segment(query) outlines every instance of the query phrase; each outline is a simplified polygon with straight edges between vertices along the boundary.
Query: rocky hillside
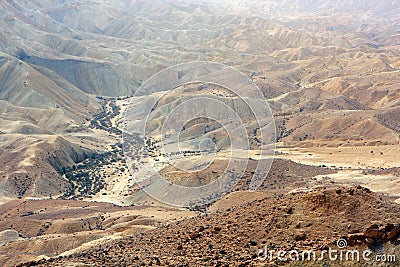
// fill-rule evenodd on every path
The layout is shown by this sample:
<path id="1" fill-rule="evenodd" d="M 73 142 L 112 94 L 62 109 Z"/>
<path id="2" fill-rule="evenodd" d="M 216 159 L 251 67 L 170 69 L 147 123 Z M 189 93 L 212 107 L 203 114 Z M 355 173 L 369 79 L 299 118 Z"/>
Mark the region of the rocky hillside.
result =
<path id="1" fill-rule="evenodd" d="M 248 203 L 236 206 L 227 207 L 189 219 L 117 241 L 104 244 L 74 255 L 24 264 L 19 266 L 64 266 L 69 265 L 92 266 L 93 264 L 105 266 L 125 265 L 134 266 L 187 266 L 188 262 L 194 265 L 205 266 L 259 266 L 263 263 L 257 259 L 258 250 L 267 246 L 271 249 L 280 249 L 288 251 L 295 248 L 302 250 L 309 249 L 320 251 L 329 247 L 336 249 L 336 241 L 341 238 L 348 240 L 348 245 L 353 248 L 370 248 L 379 253 L 379 247 L 384 247 L 387 253 L 396 253 L 398 258 L 400 235 L 400 207 L 381 196 L 361 187 L 330 187 L 308 190 L 303 192 L 284 194 L 265 191 L 265 192 L 244 193 L 239 196 L 233 193 L 225 197 L 247 199 Z M 272 263 L 280 264 L 276 258 Z M 352 266 L 359 263 L 351 262 Z M 307 263 L 311 266 L 316 263 Z"/>
<path id="2" fill-rule="evenodd" d="M 399 84 L 400 66 L 398 1 L 294 1 L 254 1 L 243 3 L 239 1 L 208 1 L 204 2 L 180 1 L 102 1 L 76 0 L 39 1 L 4 0 L 0 4 L 0 157 L 4 163 L 0 187 L 7 189 L 0 193 L 12 197 L 33 195 L 46 196 L 65 190 L 65 181 L 60 174 L 60 168 L 70 168 L 91 153 L 108 150 L 120 138 L 109 124 L 92 130 L 88 127 L 93 115 L 105 113 L 97 96 L 130 96 L 149 77 L 158 71 L 174 64 L 200 60 L 220 62 L 237 68 L 258 85 L 269 102 L 275 116 L 278 134 L 276 141 L 296 143 L 337 141 L 342 145 L 355 140 L 359 144 L 379 140 L 386 144 L 399 145 L 398 109 L 400 98 Z M 153 122 L 158 124 L 166 115 L 160 112 Z M 186 133 L 201 136 L 195 126 Z M 39 177 L 44 181 L 36 183 L 36 179 L 25 179 L 27 175 Z M 177 103 L 167 101 L 157 111 Z M 220 147 L 228 145 L 221 137 Z"/>

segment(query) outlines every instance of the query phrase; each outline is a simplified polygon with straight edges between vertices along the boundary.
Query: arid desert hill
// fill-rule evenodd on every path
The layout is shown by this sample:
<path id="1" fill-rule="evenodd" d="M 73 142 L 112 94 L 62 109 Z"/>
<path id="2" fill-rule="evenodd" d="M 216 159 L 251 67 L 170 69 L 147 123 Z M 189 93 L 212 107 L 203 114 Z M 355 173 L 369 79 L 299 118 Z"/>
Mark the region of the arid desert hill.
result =
<path id="1" fill-rule="evenodd" d="M 399 254 L 399 229 L 400 165 L 397 157 L 400 148 L 400 0 L 312 0 L 278 1 L 200 0 L 132 0 L 1 0 L 0 5 L 0 266 L 60 266 L 121 265 L 188 266 L 187 262 L 202 266 L 242 266 L 263 265 L 256 259 L 258 250 L 265 245 L 287 249 L 297 247 L 321 250 L 334 244 L 340 238 L 346 238 L 351 248 L 370 248 L 378 252 Z M 171 183 L 188 186 L 204 185 L 219 177 L 227 165 L 230 141 L 218 122 L 202 118 L 187 123 L 182 131 L 187 158 L 196 159 L 198 141 L 207 138 L 215 142 L 217 152 L 214 163 L 200 172 L 188 172 L 166 162 L 166 153 L 160 149 L 161 126 L 175 106 L 200 95 L 221 101 L 244 118 L 251 141 L 247 152 L 249 163 L 233 192 L 213 203 L 185 208 L 171 208 L 147 195 L 134 178 L 147 179 L 146 161 L 155 164 Z M 131 115 L 142 115 L 142 107 L 163 93 L 153 89 L 134 95 L 148 78 L 165 68 L 194 61 L 212 61 L 235 68 L 245 75 L 247 83 L 254 82 L 260 89 L 272 111 L 276 128 L 275 160 L 268 175 L 257 191 L 246 191 L 262 155 L 257 149 L 260 128 L 243 101 L 227 88 L 195 83 L 176 88 L 157 101 L 150 114 L 148 137 L 128 133 L 137 165 L 133 175 L 124 148 L 125 116 L 132 104 Z M 246 96 L 245 100 L 257 106 L 265 104 L 261 97 Z M 177 74 L 184 80 L 202 71 Z M 209 110 L 222 115 L 226 110 L 212 106 Z M 220 81 L 235 81 L 220 74 Z M 183 112 L 188 113 L 195 108 L 191 105 Z M 138 119 L 133 126 L 140 126 L 143 121 Z"/>
<path id="2" fill-rule="evenodd" d="M 311 260 L 297 261 L 279 261 L 275 253 L 271 261 L 268 256 L 266 261 L 257 260 L 260 251 L 266 246 L 270 251 L 278 249 L 289 251 L 298 249 L 313 250 L 319 257 L 322 250 L 337 249 L 336 241 L 346 237 L 349 247 L 343 248 L 346 254 L 347 249 L 357 249 L 361 252 L 369 247 L 380 246 L 382 251 L 398 256 L 398 242 L 400 233 L 399 216 L 399 206 L 388 201 L 361 187 L 332 187 L 311 190 L 303 192 L 285 194 L 262 192 L 247 193 L 237 196 L 233 193 L 215 204 L 217 206 L 213 212 L 187 219 L 149 231 L 118 240 L 105 243 L 70 256 L 30 262 L 18 266 L 67 266 L 71 265 L 90 266 L 94 265 L 111 266 L 119 265 L 134 266 L 187 266 L 188 263 L 201 266 L 265 266 L 265 264 L 291 266 L 315 266 L 316 262 Z M 345 264 L 352 266 L 362 266 L 371 262 L 353 260 L 331 261 L 326 254 L 324 260 L 320 261 L 330 266 L 341 266 Z M 244 203 L 230 206 L 228 198 L 245 198 Z M 395 266 L 396 262 L 387 262 L 388 266 Z"/>
<path id="3" fill-rule="evenodd" d="M 13 158 L 14 166 L 22 166 L 26 157 L 37 157 L 47 176 L 60 178 L 59 167 L 71 168 L 77 161 L 108 149 L 119 137 L 96 128 L 90 128 L 92 115 L 107 111 L 106 104 L 95 96 L 130 96 L 151 75 L 164 68 L 179 63 L 201 60 L 217 61 L 237 68 L 256 82 L 266 97 L 276 117 L 280 141 L 301 142 L 311 140 L 372 140 L 380 138 L 387 143 L 398 143 L 399 70 L 400 66 L 398 1 L 298 1 L 294 2 L 256 1 L 246 4 L 238 1 L 197 3 L 188 1 L 33 1 L 7 0 L 0 3 L 0 81 L 2 158 L 9 162 L 8 158 Z M 19 188 L 18 183 L 24 183 L 18 169 L 7 166 L 3 172 L 3 182 L 15 177 L 16 181 L 6 184 L 7 188 Z M 14 196 L 29 195 L 35 183 L 34 179 L 25 186 L 7 193 Z M 66 151 L 74 154 L 62 156 L 47 145 L 53 139 L 60 143 L 56 147 L 67 145 Z M 48 188 L 37 190 L 38 195 L 48 195 Z M 57 160 L 48 159 L 44 154 L 54 154 Z M 66 186 L 62 183 L 56 190 L 64 192 Z M 45 173 L 29 170 L 39 177 Z M 323 130 L 315 132 L 316 127 Z M 19 153 L 15 158 L 12 153 Z"/>

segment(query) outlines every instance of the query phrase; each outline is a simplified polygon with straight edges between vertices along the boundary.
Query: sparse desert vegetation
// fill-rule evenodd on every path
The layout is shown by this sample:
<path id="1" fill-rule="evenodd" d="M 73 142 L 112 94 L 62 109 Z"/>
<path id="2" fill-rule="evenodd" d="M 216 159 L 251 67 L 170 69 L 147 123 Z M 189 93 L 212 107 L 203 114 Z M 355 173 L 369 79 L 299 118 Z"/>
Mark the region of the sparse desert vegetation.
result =
<path id="1" fill-rule="evenodd" d="M 400 224 L 400 164 L 397 156 L 400 152 L 400 68 L 399 1 L 379 0 L 205 1 L 44 0 L 40 1 L 6 0 L 0 2 L 0 266 L 265 266 L 257 258 L 258 251 L 266 245 L 272 249 L 313 249 L 320 251 L 327 247 L 335 247 L 338 238 L 346 238 L 349 247 L 396 255 L 399 260 Z M 208 196 L 195 205 L 184 208 L 171 207 L 148 195 L 141 189 L 151 185 L 153 171 L 158 171 L 170 183 L 185 187 L 203 186 L 217 180 L 231 161 L 230 147 L 237 136 L 228 136 L 225 127 L 232 121 L 199 117 L 163 133 L 164 123 L 179 104 L 199 96 L 207 96 L 209 100 L 224 103 L 225 108 L 210 104 L 209 110 L 221 116 L 232 109 L 242 120 L 250 144 L 232 160 L 249 159 L 242 177 L 233 185 L 230 193 L 217 200 Z M 195 61 L 217 62 L 236 69 L 245 75 L 246 84 L 256 83 L 274 115 L 276 134 L 271 137 L 276 142 L 275 159 L 268 174 L 256 191 L 247 191 L 261 159 L 268 146 L 260 137 L 264 125 L 260 126 L 246 103 L 259 107 L 265 103 L 259 95 L 247 95 L 242 99 L 223 83 L 237 81 L 223 71 L 213 73 L 216 83 L 194 82 L 167 89 L 155 86 L 141 87 L 154 74 L 174 65 Z M 161 84 L 167 86 L 175 79 L 183 81 L 204 72 L 198 69 L 194 71 L 180 71 L 173 77 L 164 77 Z M 194 110 L 201 111 L 201 107 L 192 105 L 181 111 L 170 126 Z M 181 139 L 179 150 L 165 140 L 178 132 Z M 197 161 L 205 154 L 214 156 L 212 163 Z M 266 264 L 298 266 L 298 262 L 284 263 L 275 260 Z M 239 174 L 235 166 L 230 172 L 233 181 Z M 321 262 L 327 266 L 342 266 L 342 263 Z M 186 165 L 173 164 L 184 158 Z M 306 262 L 303 266 L 314 266 L 316 262 Z M 399 266 L 397 262 L 381 266 Z M 145 122 L 148 132 L 141 132 Z M 239 91 L 248 88 L 241 83 Z M 354 263 L 364 267 L 366 262 Z"/>

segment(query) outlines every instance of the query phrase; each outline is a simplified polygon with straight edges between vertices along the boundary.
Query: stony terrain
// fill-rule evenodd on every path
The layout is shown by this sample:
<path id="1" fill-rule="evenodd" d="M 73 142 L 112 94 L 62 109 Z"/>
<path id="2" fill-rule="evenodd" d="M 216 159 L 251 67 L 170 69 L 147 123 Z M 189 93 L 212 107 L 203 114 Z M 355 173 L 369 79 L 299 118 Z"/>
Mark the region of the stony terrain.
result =
<path id="1" fill-rule="evenodd" d="M 397 156 L 400 152 L 400 38 L 399 25 L 400 2 L 396 0 L 379 0 L 211 1 L 161 0 L 150 1 L 98 0 L 2 0 L 0 4 L 0 266 L 13 266 L 22 262 L 31 262 L 21 265 L 64 266 L 149 266 L 235 266 L 264 265 L 254 257 L 264 245 L 274 248 L 314 248 L 318 250 L 334 245 L 338 238 L 345 237 L 351 247 L 371 247 L 377 253 L 399 253 L 400 164 Z M 139 106 L 163 92 L 151 91 L 134 97 L 137 89 L 152 75 L 170 66 L 191 61 L 214 61 L 236 68 L 258 85 L 273 112 L 277 133 L 276 159 L 267 178 L 257 192 L 246 191 L 261 151 L 249 150 L 250 160 L 243 177 L 227 196 L 214 203 L 185 210 L 168 207 L 145 194 L 129 171 L 122 138 L 125 112 L 132 101 Z M 159 99 L 151 115 L 152 130 L 147 137 L 131 133 L 124 135 L 131 141 L 135 159 L 134 173 L 142 179 L 146 179 L 145 160 L 150 161 L 173 183 L 188 186 L 204 185 L 216 179 L 226 166 L 229 143 L 221 127 L 209 120 L 199 119 L 188 124 L 183 133 L 186 157 L 193 160 L 198 156 L 192 148 L 205 136 L 216 141 L 218 152 L 213 165 L 197 173 L 183 171 L 165 162 L 165 153 L 159 149 L 160 126 L 175 105 L 194 96 L 205 95 L 225 102 L 247 120 L 246 124 L 253 150 L 259 145 L 254 120 L 229 89 L 195 83 Z M 190 77 L 191 73 L 180 73 L 180 78 Z M 216 114 L 224 111 L 215 107 Z M 220 77 L 221 81 L 232 77 Z M 261 99 L 249 99 L 255 103 Z"/>
<path id="2" fill-rule="evenodd" d="M 122 207 L 108 203 L 50 199 L 48 200 L 14 200 L 0 206 L 0 266 L 12 266 L 19 262 L 32 260 L 44 257 L 53 257 L 61 254 L 68 255 L 88 247 L 135 233 L 145 231 L 170 222 L 195 215 L 193 212 L 171 208 L 151 206 L 140 206 Z"/>
<path id="3" fill-rule="evenodd" d="M 5 256 L 0 258 L 4 265 L 8 266 L 22 261 L 34 260 L 41 257 L 53 257 L 59 255 L 69 255 L 110 240 L 141 232 L 194 215 L 195 213 L 166 206 L 136 190 L 134 195 L 124 198 L 128 204 L 132 197 L 138 198 L 136 205 L 132 206 L 122 206 L 96 201 L 97 200 L 117 202 L 118 196 L 109 191 L 107 196 L 99 194 L 87 199 L 93 202 L 51 199 L 45 200 L 14 200 L 0 206 L 0 232 L 4 233 L 3 246 L 4 255 L 18 253 L 19 258 Z M 197 211 L 214 213 L 220 210 L 225 210 L 234 206 L 241 206 L 260 198 L 272 197 L 271 202 L 277 195 L 281 196 L 299 188 L 305 190 L 326 185 L 334 185 L 334 181 L 328 178 L 319 180 L 314 177 L 333 174 L 337 171 L 327 168 L 305 165 L 286 160 L 276 159 L 273 164 L 270 173 L 258 191 L 251 193 L 247 191 L 248 181 L 252 176 L 252 172 L 256 166 L 257 161 L 251 161 L 243 177 L 235 187 L 232 193 L 211 206 L 197 207 Z M 218 175 L 222 171 L 215 162 L 214 167 L 192 177 L 185 178 L 183 174 L 179 176 L 179 180 L 174 182 L 178 183 L 183 180 L 191 186 L 197 183 L 197 179 L 205 179 L 210 176 Z M 6 231 L 15 231 L 13 238 L 7 237 L 12 233 Z M 50 245 L 55 248 L 50 250 L 45 249 Z M 106 187 L 113 185 L 105 183 Z M 27 246 L 32 248 L 27 252 Z M 142 203 L 139 207 L 137 203 Z"/>
<path id="4" fill-rule="evenodd" d="M 336 241 L 341 238 L 347 238 L 349 246 L 363 248 L 375 248 L 375 252 L 382 251 L 379 247 L 384 247 L 383 251 L 393 253 L 398 257 L 400 237 L 400 207 L 384 197 L 373 193 L 369 190 L 361 187 L 327 187 L 297 193 L 269 192 L 255 193 L 257 197 L 251 198 L 252 193 L 248 193 L 248 203 L 218 209 L 212 213 L 207 213 L 153 230 L 135 235 L 116 241 L 107 243 L 80 253 L 67 257 L 18 265 L 22 266 L 161 266 L 260 266 L 264 264 L 257 259 L 258 250 L 266 245 L 272 249 L 290 250 L 295 248 L 321 250 L 329 246 L 336 249 Z M 227 202 L 228 198 L 236 196 L 233 192 L 221 201 Z M 357 266 L 358 262 L 350 262 L 351 266 Z M 341 266 L 341 263 L 332 263 L 332 266 Z M 312 267 L 316 263 L 305 263 Z M 398 266 L 390 263 L 384 266 Z M 275 265 L 280 263 L 275 259 Z"/>
<path id="5" fill-rule="evenodd" d="M 399 92 L 398 88 L 400 61 L 397 11 L 398 1 L 353 1 L 349 4 L 335 1 L 297 1 L 293 3 L 274 1 L 254 1 L 248 5 L 233 0 L 228 6 L 215 1 L 205 4 L 182 1 L 61 1 L 34 1 L 8 0 L 0 2 L 0 137 L 0 162 L 6 163 L 2 168 L 1 185 L 3 202 L 10 198 L 27 196 L 42 197 L 64 194 L 70 185 L 62 177 L 61 167 L 69 168 L 96 153 L 100 154 L 108 150 L 118 137 L 115 133 L 89 127 L 94 115 L 111 112 L 101 98 L 105 96 L 130 96 L 150 76 L 160 70 L 173 64 L 200 60 L 216 61 L 238 68 L 258 85 L 268 99 L 275 116 L 279 134 L 276 141 L 291 142 L 298 147 L 314 142 L 340 141 L 337 146 L 350 142 L 356 147 L 363 142 L 381 141 L 385 144 L 399 144 L 398 118 Z"/>

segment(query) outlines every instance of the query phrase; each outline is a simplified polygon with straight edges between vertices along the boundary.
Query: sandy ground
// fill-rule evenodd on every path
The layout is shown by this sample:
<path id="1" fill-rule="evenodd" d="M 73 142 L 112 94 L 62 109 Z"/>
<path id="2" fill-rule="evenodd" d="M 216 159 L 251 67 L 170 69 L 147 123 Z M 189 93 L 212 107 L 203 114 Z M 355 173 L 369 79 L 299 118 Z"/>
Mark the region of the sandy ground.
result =
<path id="1" fill-rule="evenodd" d="M 276 151 L 282 153 L 276 155 L 277 158 L 290 159 L 294 161 L 314 166 L 325 165 L 331 167 L 337 167 L 359 169 L 372 168 L 370 169 L 385 168 L 400 167 L 400 162 L 397 156 L 400 154 L 400 145 L 388 145 L 366 146 L 347 146 L 327 147 L 329 146 L 321 147 L 286 147 L 283 145 L 278 145 Z"/>
<path id="2" fill-rule="evenodd" d="M 400 178 L 393 175 L 367 175 L 363 174 L 361 170 L 344 170 L 337 173 L 333 174 L 318 176 L 315 178 L 320 179 L 324 179 L 326 176 L 338 182 L 345 183 L 356 183 L 364 186 L 372 190 L 372 191 L 379 192 L 395 196 L 400 196 Z"/>
<path id="3" fill-rule="evenodd" d="M 1 205 L 10 201 L 15 200 L 13 198 L 2 196 L 0 194 L 0 205 Z"/>
<path id="4" fill-rule="evenodd" d="M 315 177 L 319 179 L 329 178 L 339 183 L 354 184 L 359 184 L 365 186 L 373 191 L 399 197 L 396 202 L 400 203 L 400 178 L 393 175 L 371 175 L 363 174 L 362 170 L 367 169 L 374 169 L 400 167 L 400 162 L 397 156 L 400 152 L 400 145 L 361 146 L 351 147 L 318 147 L 292 148 L 281 145 L 277 147 L 276 151 L 279 152 L 276 156 L 278 158 L 289 159 L 299 163 L 317 166 L 325 165 L 327 167 L 339 169 L 337 173 Z"/>

